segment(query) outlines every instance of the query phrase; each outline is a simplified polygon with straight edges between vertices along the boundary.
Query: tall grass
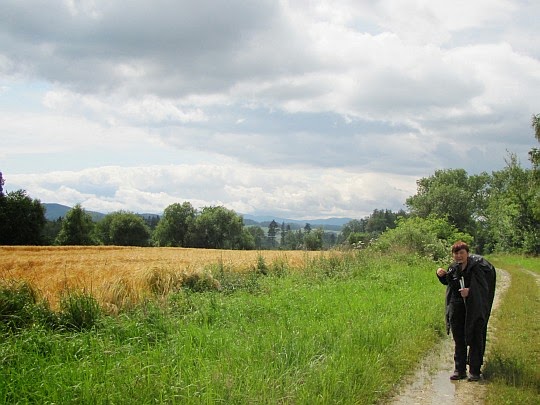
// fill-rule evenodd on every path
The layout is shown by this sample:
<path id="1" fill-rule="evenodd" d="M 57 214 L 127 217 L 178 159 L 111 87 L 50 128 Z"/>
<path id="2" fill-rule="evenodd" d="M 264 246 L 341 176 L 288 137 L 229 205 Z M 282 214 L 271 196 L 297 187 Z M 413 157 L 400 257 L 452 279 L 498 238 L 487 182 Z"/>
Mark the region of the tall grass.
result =
<path id="1" fill-rule="evenodd" d="M 253 271 L 244 274 L 244 282 L 235 281 L 223 267 L 212 279 L 220 282 L 220 289 L 179 288 L 158 300 L 147 300 L 113 317 L 100 315 L 100 321 L 94 327 L 73 331 L 34 326 L 3 335 L 4 344 L 0 345 L 0 402 L 43 403 L 269 403 L 375 403 L 384 399 L 404 375 L 414 368 L 417 361 L 444 334 L 442 289 L 434 280 L 432 261 L 420 259 L 404 261 L 392 257 L 361 253 L 357 255 L 314 259 L 301 271 L 289 272 L 281 265 L 265 264 L 266 274 L 257 270 L 263 265 L 258 258 Z"/>
<path id="2" fill-rule="evenodd" d="M 538 404 L 540 399 L 540 307 L 538 274 L 540 274 L 540 259 L 515 256 L 496 256 L 491 258 L 494 264 L 510 272 L 512 281 L 504 300 L 499 309 L 494 324 L 496 332 L 496 338 L 485 369 L 485 374 L 493 382 L 490 386 L 488 397 L 488 403 L 495 404 Z"/>

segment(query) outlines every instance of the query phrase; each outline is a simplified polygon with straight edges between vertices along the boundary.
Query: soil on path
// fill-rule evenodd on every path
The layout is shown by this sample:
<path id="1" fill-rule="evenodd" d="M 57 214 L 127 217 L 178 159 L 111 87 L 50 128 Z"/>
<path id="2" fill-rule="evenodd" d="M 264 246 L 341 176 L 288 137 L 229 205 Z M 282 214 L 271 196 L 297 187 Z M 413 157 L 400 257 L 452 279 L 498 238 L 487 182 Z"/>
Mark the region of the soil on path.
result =
<path id="1" fill-rule="evenodd" d="M 452 404 L 484 404 L 486 389 L 485 382 L 468 382 L 467 379 L 453 382 L 449 378 L 454 369 L 453 356 L 454 345 L 452 338 L 448 336 L 429 354 L 423 360 L 418 370 L 398 392 L 396 396 L 386 403 L 394 405 L 422 405 L 435 404 L 439 405 Z M 496 292 L 492 312 L 492 318 L 502 298 L 510 283 L 510 273 L 497 268 L 497 281 Z M 489 358 L 489 341 L 493 339 L 496 330 L 488 322 L 487 349 L 486 357 Z"/>

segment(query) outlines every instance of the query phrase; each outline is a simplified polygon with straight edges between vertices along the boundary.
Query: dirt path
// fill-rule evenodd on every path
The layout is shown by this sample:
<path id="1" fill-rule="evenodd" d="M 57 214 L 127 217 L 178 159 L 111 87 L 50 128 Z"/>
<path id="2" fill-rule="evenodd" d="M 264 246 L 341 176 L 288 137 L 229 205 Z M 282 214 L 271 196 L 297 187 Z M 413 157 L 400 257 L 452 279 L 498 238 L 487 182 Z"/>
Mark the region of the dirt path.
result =
<path id="1" fill-rule="evenodd" d="M 486 392 L 486 385 L 482 382 L 473 383 L 463 380 L 454 382 L 448 379 L 454 369 L 453 356 L 453 341 L 451 337 L 446 337 L 437 348 L 423 360 L 418 370 L 408 383 L 401 388 L 396 396 L 390 400 L 387 404 L 398 405 L 421 405 L 434 404 L 438 405 L 453 404 L 483 404 Z M 511 282 L 509 272 L 497 269 L 497 280 L 496 293 L 492 311 L 496 311 L 501 299 Z M 488 340 L 486 357 L 489 357 L 489 341 L 495 333 L 490 321 L 488 325 Z"/>

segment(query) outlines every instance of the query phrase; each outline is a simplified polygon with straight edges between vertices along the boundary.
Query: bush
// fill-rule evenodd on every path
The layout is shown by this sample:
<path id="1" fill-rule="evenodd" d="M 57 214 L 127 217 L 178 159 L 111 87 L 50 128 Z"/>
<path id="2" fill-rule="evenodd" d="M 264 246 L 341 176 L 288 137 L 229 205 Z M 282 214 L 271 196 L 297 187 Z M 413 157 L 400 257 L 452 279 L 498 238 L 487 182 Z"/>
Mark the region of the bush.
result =
<path id="1" fill-rule="evenodd" d="M 437 261 L 448 257 L 452 244 L 458 240 L 462 240 L 472 245 L 472 237 L 459 231 L 445 219 L 431 216 L 427 218 L 414 217 L 404 218 L 399 218 L 396 229 L 390 229 L 383 233 L 375 243 L 374 247 L 380 251 L 399 253 L 397 252 L 415 253 L 432 259 Z"/>

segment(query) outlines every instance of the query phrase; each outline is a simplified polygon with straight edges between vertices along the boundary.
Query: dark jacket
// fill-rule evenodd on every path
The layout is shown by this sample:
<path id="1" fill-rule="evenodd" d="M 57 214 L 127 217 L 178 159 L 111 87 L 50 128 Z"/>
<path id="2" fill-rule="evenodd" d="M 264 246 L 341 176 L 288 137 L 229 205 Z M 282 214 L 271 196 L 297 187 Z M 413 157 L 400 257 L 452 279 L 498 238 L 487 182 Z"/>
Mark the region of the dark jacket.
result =
<path id="1" fill-rule="evenodd" d="M 465 301 L 466 311 L 465 338 L 468 343 L 471 338 L 470 333 L 473 333 L 475 325 L 480 324 L 483 328 L 487 325 L 490 315 L 494 297 L 496 280 L 496 272 L 495 267 L 480 255 L 470 254 L 468 260 L 464 273 L 468 274 L 468 282 L 465 286 L 469 288 L 469 294 Z M 449 275 L 441 277 L 438 277 L 441 283 L 447 285 L 446 296 L 446 318 L 447 334 L 450 330 L 449 313 L 449 308 L 452 301 L 452 294 L 456 287 Z M 449 268 L 449 270 L 458 264 L 454 263 Z"/>

